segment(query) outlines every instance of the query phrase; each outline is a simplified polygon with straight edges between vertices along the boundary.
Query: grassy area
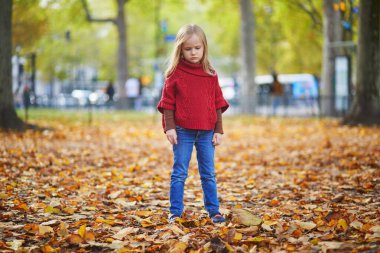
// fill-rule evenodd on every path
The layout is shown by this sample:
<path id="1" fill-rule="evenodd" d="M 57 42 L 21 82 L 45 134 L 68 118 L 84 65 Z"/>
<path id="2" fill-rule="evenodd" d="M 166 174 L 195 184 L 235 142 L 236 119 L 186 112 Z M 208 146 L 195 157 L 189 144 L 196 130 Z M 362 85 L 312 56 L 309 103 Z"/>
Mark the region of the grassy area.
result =
<path id="1" fill-rule="evenodd" d="M 32 123 L 42 121 L 51 121 L 65 123 L 80 123 L 87 124 L 90 119 L 90 114 L 89 110 L 85 109 L 54 109 L 38 108 L 34 108 L 29 110 L 28 121 Z M 139 121 L 149 119 L 156 116 L 153 114 L 143 112 L 115 110 L 116 111 L 94 110 L 92 112 L 92 122 L 103 121 L 123 121 L 125 120 L 130 121 Z M 18 116 L 25 121 L 25 113 L 23 109 L 18 109 L 17 112 Z"/>

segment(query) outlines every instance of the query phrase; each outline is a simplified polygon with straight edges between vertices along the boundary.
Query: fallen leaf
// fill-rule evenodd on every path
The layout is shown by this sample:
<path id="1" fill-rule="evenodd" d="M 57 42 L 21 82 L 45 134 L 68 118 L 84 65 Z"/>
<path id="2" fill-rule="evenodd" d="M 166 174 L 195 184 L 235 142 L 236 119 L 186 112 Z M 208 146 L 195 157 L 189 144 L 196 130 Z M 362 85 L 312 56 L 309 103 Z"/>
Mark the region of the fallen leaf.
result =
<path id="1" fill-rule="evenodd" d="M 361 230 L 363 226 L 363 223 L 362 223 L 357 220 L 354 221 L 350 223 L 350 227 L 352 227 L 358 230 Z"/>
<path id="2" fill-rule="evenodd" d="M 319 242 L 319 245 L 323 246 L 322 247 L 322 252 L 326 253 L 329 250 L 339 249 L 343 244 L 342 242 L 334 242 L 336 241 L 327 242 L 323 241 L 325 242 Z"/>
<path id="3" fill-rule="evenodd" d="M 151 220 L 147 219 L 143 219 L 145 220 L 142 220 L 140 224 L 141 224 L 142 227 L 147 228 L 145 227 L 150 227 L 154 226 L 154 225 Z"/>
<path id="4" fill-rule="evenodd" d="M 86 225 L 85 224 L 79 227 L 81 228 L 78 229 L 78 233 L 82 239 L 83 238 L 84 238 L 86 231 Z"/>
<path id="5" fill-rule="evenodd" d="M 369 229 L 369 231 L 372 231 L 374 233 L 380 233 L 380 225 L 376 225 L 378 226 L 374 226 Z"/>
<path id="6" fill-rule="evenodd" d="M 346 220 L 342 219 L 341 219 L 338 221 L 337 228 L 338 229 L 345 231 L 347 230 L 348 226 Z"/>
<path id="7" fill-rule="evenodd" d="M 266 241 L 266 238 L 262 237 L 252 237 L 254 238 L 249 238 L 246 240 L 244 241 L 251 242 L 259 242 Z"/>
<path id="8" fill-rule="evenodd" d="M 145 218 L 150 216 L 154 213 L 152 211 L 144 210 L 138 210 L 140 211 L 136 211 L 136 214 L 137 216 Z"/>
<path id="9" fill-rule="evenodd" d="M 57 214 L 60 213 L 60 209 L 50 206 L 47 206 L 44 211 L 46 213 L 53 213 Z"/>
<path id="10" fill-rule="evenodd" d="M 188 243 L 182 242 L 178 242 L 176 243 L 175 243 L 173 247 L 169 249 L 169 252 L 172 253 L 180 253 L 185 252 L 186 249 L 188 245 L 186 244 Z"/>
<path id="11" fill-rule="evenodd" d="M 33 233 L 37 233 L 39 230 L 39 225 L 37 224 L 26 224 L 24 227 L 24 229 L 28 232 Z"/>
<path id="12" fill-rule="evenodd" d="M 232 241 L 236 243 L 237 242 L 241 241 L 243 236 L 241 233 L 235 233 L 234 237 L 233 237 Z"/>
<path id="13" fill-rule="evenodd" d="M 123 190 L 119 190 L 119 191 L 112 192 L 109 196 L 109 198 L 114 199 L 118 197 L 122 192 L 123 194 Z"/>
<path id="14" fill-rule="evenodd" d="M 50 221 L 41 223 L 40 225 L 46 226 L 55 225 L 61 223 L 57 220 L 52 220 Z"/>
<path id="15" fill-rule="evenodd" d="M 67 223 L 63 222 L 61 222 L 57 229 L 57 235 L 61 237 L 65 237 L 69 234 L 68 230 L 68 226 Z"/>
<path id="16" fill-rule="evenodd" d="M 84 238 L 84 239 L 86 242 L 95 241 L 95 233 L 91 231 L 86 231 Z"/>
<path id="17" fill-rule="evenodd" d="M 186 233 L 177 226 L 173 224 L 171 225 L 170 226 L 171 231 L 178 235 L 185 235 Z"/>
<path id="18" fill-rule="evenodd" d="M 82 237 L 76 234 L 71 234 L 68 238 L 69 243 L 72 244 L 79 244 L 83 242 L 83 241 Z"/>
<path id="19" fill-rule="evenodd" d="M 260 225 L 262 226 L 261 227 L 265 230 L 268 231 L 272 231 L 273 230 L 270 225 L 269 225 L 265 223 L 264 223 Z"/>
<path id="20" fill-rule="evenodd" d="M 24 241 L 25 240 L 14 240 L 10 242 L 6 242 L 6 246 L 7 245 L 12 249 L 16 251 L 23 245 Z"/>
<path id="21" fill-rule="evenodd" d="M 240 224 L 248 226 L 257 226 L 261 224 L 262 223 L 262 219 L 259 217 L 253 214 L 249 211 L 245 209 L 234 209 L 233 211 L 237 216 Z"/>
<path id="22" fill-rule="evenodd" d="M 39 225 L 39 234 L 44 235 L 46 233 L 54 233 L 54 231 L 52 227 L 48 226 Z"/>
<path id="23" fill-rule="evenodd" d="M 137 228 L 132 227 L 128 227 L 123 229 L 122 229 L 119 231 L 114 235 L 112 237 L 118 240 L 121 240 L 126 236 L 133 233 L 137 233 L 139 229 Z"/>
<path id="24" fill-rule="evenodd" d="M 301 228 L 307 230 L 311 230 L 315 228 L 316 226 L 317 225 L 313 222 L 309 222 L 295 221 L 294 223 Z"/>

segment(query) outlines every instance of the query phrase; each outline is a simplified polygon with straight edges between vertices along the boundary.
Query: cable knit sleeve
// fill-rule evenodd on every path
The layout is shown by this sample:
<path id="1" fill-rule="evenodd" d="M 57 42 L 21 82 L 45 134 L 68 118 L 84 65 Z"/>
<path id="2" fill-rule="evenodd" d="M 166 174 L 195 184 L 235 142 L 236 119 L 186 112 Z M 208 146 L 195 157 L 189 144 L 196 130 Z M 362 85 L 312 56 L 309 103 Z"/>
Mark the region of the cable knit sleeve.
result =
<path id="1" fill-rule="evenodd" d="M 163 114 L 164 113 L 164 109 L 173 110 L 175 110 L 175 103 L 176 105 L 175 98 L 175 79 L 170 78 L 166 79 L 164 86 L 162 90 L 162 96 L 157 106 L 158 111 L 162 113 Z"/>
<path id="2" fill-rule="evenodd" d="M 224 99 L 221 88 L 220 87 L 218 80 L 218 78 L 216 75 L 215 95 L 215 108 L 217 109 L 221 109 L 221 111 L 222 113 L 226 111 L 227 110 L 229 106 L 228 102 Z"/>

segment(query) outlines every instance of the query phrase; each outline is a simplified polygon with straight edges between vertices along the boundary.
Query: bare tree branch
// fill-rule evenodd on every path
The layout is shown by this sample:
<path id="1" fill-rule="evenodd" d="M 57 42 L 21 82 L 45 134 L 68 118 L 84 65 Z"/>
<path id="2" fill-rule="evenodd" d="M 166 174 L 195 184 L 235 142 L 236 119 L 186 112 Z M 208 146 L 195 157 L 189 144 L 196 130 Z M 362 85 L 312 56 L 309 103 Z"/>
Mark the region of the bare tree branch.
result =
<path id="1" fill-rule="evenodd" d="M 92 17 L 86 0 L 82 0 L 82 4 L 84 8 L 86 15 L 87 20 L 90 22 L 107 22 L 116 23 L 116 19 L 114 18 L 96 18 Z"/>
<path id="2" fill-rule="evenodd" d="M 315 5 L 314 6 L 314 2 L 313 0 L 309 0 L 311 10 L 314 15 L 316 22 L 320 25 L 322 25 L 322 17 L 318 11 L 318 7 L 317 9 Z"/>
<path id="3" fill-rule="evenodd" d="M 305 1 L 293 0 L 291 1 L 287 1 L 287 3 L 291 6 L 295 7 L 298 9 L 300 9 L 308 14 L 311 19 L 313 23 L 313 26 L 320 31 L 322 31 L 322 18 L 318 11 L 313 2 L 313 0 L 308 0 L 308 5 L 303 2 Z"/>

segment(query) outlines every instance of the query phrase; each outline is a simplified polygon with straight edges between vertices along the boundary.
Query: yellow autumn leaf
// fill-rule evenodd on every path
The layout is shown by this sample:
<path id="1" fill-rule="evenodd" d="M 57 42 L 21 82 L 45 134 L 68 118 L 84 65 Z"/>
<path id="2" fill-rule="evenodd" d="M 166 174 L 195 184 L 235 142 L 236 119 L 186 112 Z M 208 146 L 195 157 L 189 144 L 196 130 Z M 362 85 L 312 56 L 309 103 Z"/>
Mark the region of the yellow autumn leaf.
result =
<path id="1" fill-rule="evenodd" d="M 248 238 L 248 239 L 244 241 L 251 242 L 259 242 L 266 241 L 266 238 L 262 237 L 259 236 L 259 237 Z"/>
<path id="2" fill-rule="evenodd" d="M 60 213 L 60 209 L 50 206 L 47 206 L 44 210 L 45 213 L 52 213 L 56 214 Z"/>
<path id="3" fill-rule="evenodd" d="M 115 225 L 115 221 L 111 220 L 101 219 L 103 218 L 97 217 L 95 221 L 96 222 L 107 224 L 112 226 Z"/>
<path id="4" fill-rule="evenodd" d="M 178 242 L 174 244 L 172 248 L 170 248 L 169 252 L 172 253 L 181 253 L 185 252 L 185 251 L 187 247 L 187 243 L 183 242 Z"/>
<path id="5" fill-rule="evenodd" d="M 338 223 L 336 227 L 336 228 L 341 230 L 346 231 L 348 227 L 347 223 L 345 219 L 339 219 Z"/>
<path id="6" fill-rule="evenodd" d="M 84 238 L 86 231 L 86 225 L 85 224 L 81 226 L 80 227 L 78 230 L 78 234 L 82 237 L 80 238 Z"/>
<path id="7" fill-rule="evenodd" d="M 310 243 L 314 245 L 316 245 L 321 241 L 317 238 L 315 238 L 311 240 Z"/>
<path id="8" fill-rule="evenodd" d="M 155 225 L 148 219 L 143 219 L 145 220 L 142 220 L 140 224 L 141 224 L 142 227 L 146 228 L 147 227 L 151 227 Z"/>
<path id="9" fill-rule="evenodd" d="M 60 252 L 60 249 L 58 248 L 54 248 L 49 245 L 46 245 L 41 248 L 41 249 L 43 253 L 53 253 Z"/>
<path id="10" fill-rule="evenodd" d="M 145 218 L 150 216 L 154 213 L 152 211 L 146 210 L 138 210 L 140 211 L 136 211 L 136 215 L 140 217 L 144 217 Z"/>
<path id="11" fill-rule="evenodd" d="M 236 232 L 233 238 L 233 242 L 238 242 L 242 240 L 242 235 L 243 234 Z"/>
<path id="12" fill-rule="evenodd" d="M 54 232 L 53 228 L 49 226 L 39 225 L 39 234 L 44 235 L 46 233 L 54 233 Z"/>

